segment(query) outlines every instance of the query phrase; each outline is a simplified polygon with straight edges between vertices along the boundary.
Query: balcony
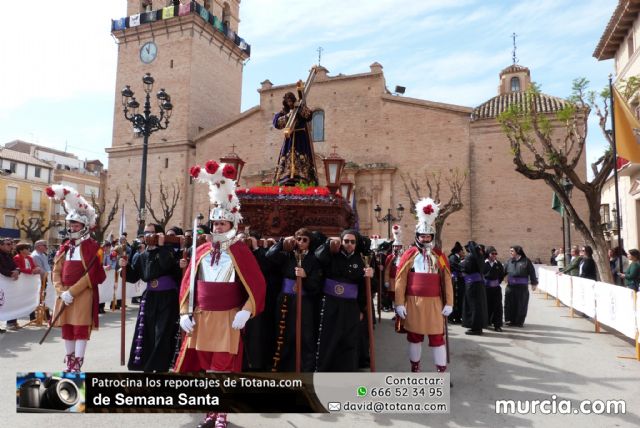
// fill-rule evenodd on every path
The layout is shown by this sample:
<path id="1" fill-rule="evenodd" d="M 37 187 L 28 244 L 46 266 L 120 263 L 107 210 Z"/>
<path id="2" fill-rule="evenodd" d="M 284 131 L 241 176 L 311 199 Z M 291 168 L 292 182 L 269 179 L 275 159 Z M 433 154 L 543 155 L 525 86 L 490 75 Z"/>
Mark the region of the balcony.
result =
<path id="1" fill-rule="evenodd" d="M 1 208 L 10 209 L 20 210 L 23 206 L 22 201 L 21 201 L 14 199 L 3 199 L 5 200 L 0 200 L 0 206 Z"/>
<path id="2" fill-rule="evenodd" d="M 45 204 L 34 204 L 32 203 L 29 210 L 32 212 L 44 212 L 46 209 L 47 208 Z"/>

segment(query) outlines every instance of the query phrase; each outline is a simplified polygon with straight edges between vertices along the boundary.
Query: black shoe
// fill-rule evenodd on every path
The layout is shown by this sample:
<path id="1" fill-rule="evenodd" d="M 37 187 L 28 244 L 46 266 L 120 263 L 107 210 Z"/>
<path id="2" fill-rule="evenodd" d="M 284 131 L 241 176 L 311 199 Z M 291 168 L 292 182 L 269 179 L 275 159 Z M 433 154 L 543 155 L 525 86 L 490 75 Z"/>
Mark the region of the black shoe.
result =
<path id="1" fill-rule="evenodd" d="M 519 324 L 512 323 L 511 325 L 514 327 L 522 328 L 523 327 L 523 323 L 519 323 Z"/>
<path id="2" fill-rule="evenodd" d="M 469 335 L 482 335 L 482 330 L 474 330 L 470 329 L 464 332 L 466 333 L 464 334 Z"/>
<path id="3" fill-rule="evenodd" d="M 105 308 L 100 308 L 99 310 L 99 314 L 104 314 L 106 313 L 104 309 Z"/>
<path id="4" fill-rule="evenodd" d="M 503 332 L 503 329 L 499 326 L 495 326 L 494 329 L 497 332 Z"/>

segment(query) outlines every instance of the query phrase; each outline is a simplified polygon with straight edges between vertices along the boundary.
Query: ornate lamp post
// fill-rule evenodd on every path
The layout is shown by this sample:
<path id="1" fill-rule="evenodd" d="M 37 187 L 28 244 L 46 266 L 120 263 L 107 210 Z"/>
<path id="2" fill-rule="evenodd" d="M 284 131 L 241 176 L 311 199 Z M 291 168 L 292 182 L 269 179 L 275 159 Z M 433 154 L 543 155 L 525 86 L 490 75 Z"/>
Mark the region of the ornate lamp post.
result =
<path id="1" fill-rule="evenodd" d="M 333 146 L 334 151 L 327 157 L 323 159 L 325 166 L 325 171 L 327 183 L 327 186 L 333 195 L 340 187 L 340 179 L 343 168 L 345 164 L 345 160 L 338 155 L 335 150 L 338 146 Z"/>
<path id="2" fill-rule="evenodd" d="M 353 182 L 352 182 L 348 179 L 342 179 L 340 182 L 340 192 L 347 202 L 351 202 L 351 195 L 353 187 Z"/>
<path id="3" fill-rule="evenodd" d="M 245 161 L 241 159 L 237 153 L 235 153 L 235 145 L 232 145 L 232 152 L 228 154 L 224 157 L 220 158 L 221 163 L 224 163 L 233 165 L 236 171 L 236 175 L 232 179 L 239 183 L 240 178 L 243 167 L 245 165 Z"/>
<path id="4" fill-rule="evenodd" d="M 382 209 L 378 203 L 374 209 L 376 221 L 380 223 L 387 223 L 388 229 L 388 239 L 391 239 L 391 226 L 392 222 L 401 221 L 405 209 L 400 202 L 396 208 L 396 213 L 397 217 L 393 216 L 391 212 L 391 208 L 387 208 L 387 214 L 381 217 Z"/>
<path id="5" fill-rule="evenodd" d="M 159 117 L 151 114 L 151 104 L 150 99 L 155 79 L 147 72 L 142 79 L 146 96 L 144 106 L 143 114 L 138 113 L 139 103 L 134 96 L 134 93 L 128 84 L 121 92 L 124 117 L 133 124 L 134 131 L 143 135 L 143 145 L 141 175 L 140 190 L 140 209 L 138 221 L 139 225 L 137 235 L 144 234 L 146 211 L 145 207 L 146 203 L 146 195 L 145 197 L 148 144 L 149 136 L 155 131 L 167 129 L 172 111 L 173 107 L 169 94 L 162 88 L 156 95 L 160 112 Z"/>

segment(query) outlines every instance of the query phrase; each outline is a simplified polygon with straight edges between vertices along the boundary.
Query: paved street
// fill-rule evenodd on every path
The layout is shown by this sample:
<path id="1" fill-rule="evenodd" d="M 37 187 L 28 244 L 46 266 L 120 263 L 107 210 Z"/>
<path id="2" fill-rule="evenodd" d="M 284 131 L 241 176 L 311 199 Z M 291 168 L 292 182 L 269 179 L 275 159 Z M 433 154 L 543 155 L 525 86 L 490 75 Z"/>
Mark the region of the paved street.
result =
<path id="1" fill-rule="evenodd" d="M 332 425 L 362 427 L 368 426 L 405 427 L 431 426 L 468 427 L 555 427 L 571 425 L 585 427 L 627 427 L 640 426 L 640 362 L 622 357 L 634 355 L 633 342 L 613 333 L 594 334 L 593 323 L 581 317 L 570 318 L 568 308 L 554 306 L 554 300 L 547 300 L 538 292 L 531 297 L 527 322 L 524 329 L 507 328 L 503 333 L 488 332 L 481 336 L 466 336 L 461 326 L 450 327 L 452 388 L 451 397 L 452 410 L 450 415 L 350 415 L 342 414 L 320 415 L 233 415 L 230 419 L 232 427 L 299 427 Z M 58 331 L 54 331 L 45 344 L 37 345 L 45 329 L 31 327 L 15 332 L 8 332 L 0 336 L 0 355 L 2 367 L 0 374 L 0 413 L 4 415 L 3 426 L 32 427 L 45 423 L 57 426 L 67 423 L 95 428 L 119 426 L 126 427 L 148 424 L 164 427 L 194 427 L 201 419 L 201 414 L 125 415 L 44 415 L 15 413 L 15 372 L 20 371 L 53 371 L 62 368 L 63 348 Z M 571 400 L 575 407 L 580 400 L 626 400 L 626 415 L 545 415 L 540 413 L 523 415 L 495 415 L 495 400 L 505 399 L 524 400 L 550 400 L 553 393 L 557 395 L 556 401 Z M 102 328 L 94 335 L 87 352 L 85 371 L 119 371 L 119 314 L 108 314 L 101 317 Z M 377 333 L 379 371 L 408 372 L 405 338 L 394 332 L 390 314 L 383 314 L 385 318 Z M 423 368 L 432 371 L 431 357 L 428 351 L 423 353 Z M 130 337 L 137 306 L 131 306 L 128 317 Z"/>

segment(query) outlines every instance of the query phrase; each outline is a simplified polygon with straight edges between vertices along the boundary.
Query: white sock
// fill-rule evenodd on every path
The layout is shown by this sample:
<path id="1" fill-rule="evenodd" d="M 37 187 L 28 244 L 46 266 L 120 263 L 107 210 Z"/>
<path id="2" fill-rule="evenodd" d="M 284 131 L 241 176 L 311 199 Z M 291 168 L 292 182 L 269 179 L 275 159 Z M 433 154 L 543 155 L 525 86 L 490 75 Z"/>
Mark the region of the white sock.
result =
<path id="1" fill-rule="evenodd" d="M 410 341 L 409 346 L 409 355 L 410 361 L 415 362 L 419 362 L 421 358 L 422 343 L 411 343 Z"/>
<path id="2" fill-rule="evenodd" d="M 67 355 L 75 352 L 75 342 L 77 341 L 71 340 L 64 340 L 65 350 Z"/>
<path id="3" fill-rule="evenodd" d="M 84 358 L 85 350 L 86 350 L 87 340 L 76 340 L 75 343 L 75 354 L 76 358 Z"/>
<path id="4" fill-rule="evenodd" d="M 442 345 L 437 347 L 433 347 L 433 356 L 435 365 L 442 366 L 447 366 L 446 345 Z"/>

